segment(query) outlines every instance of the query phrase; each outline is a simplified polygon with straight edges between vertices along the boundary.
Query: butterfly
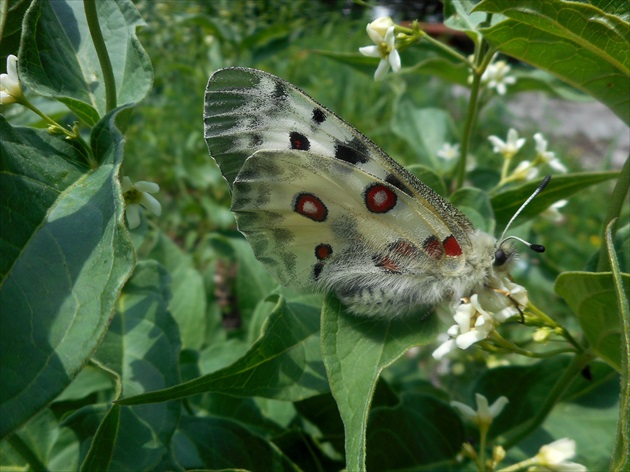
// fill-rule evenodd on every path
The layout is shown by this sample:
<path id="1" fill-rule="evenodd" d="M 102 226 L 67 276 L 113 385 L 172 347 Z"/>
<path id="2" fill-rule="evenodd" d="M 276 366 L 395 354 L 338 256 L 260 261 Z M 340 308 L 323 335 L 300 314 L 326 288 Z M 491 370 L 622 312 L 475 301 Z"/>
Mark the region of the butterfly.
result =
<path id="1" fill-rule="evenodd" d="M 231 209 L 235 215 L 238 228 L 250 243 L 256 257 L 284 286 L 333 292 L 354 314 L 385 317 L 424 312 L 437 303 L 461 298 L 489 285 L 508 270 L 515 253 L 511 248 L 505 248 L 491 235 L 476 229 L 465 215 L 391 158 L 367 137 L 295 86 L 280 78 L 259 70 L 235 67 L 219 70 L 210 77 L 205 93 L 204 135 L 210 152 L 232 190 Z"/>

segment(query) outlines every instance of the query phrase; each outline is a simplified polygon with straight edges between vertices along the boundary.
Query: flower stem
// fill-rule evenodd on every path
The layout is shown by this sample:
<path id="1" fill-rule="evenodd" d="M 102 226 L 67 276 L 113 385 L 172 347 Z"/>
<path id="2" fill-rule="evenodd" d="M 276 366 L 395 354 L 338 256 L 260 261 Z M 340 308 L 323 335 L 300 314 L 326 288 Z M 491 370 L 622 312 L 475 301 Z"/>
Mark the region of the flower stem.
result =
<path id="1" fill-rule="evenodd" d="M 573 337 L 568 330 L 559 324 L 545 313 L 529 301 L 527 308 L 527 310 L 535 314 L 537 318 L 542 320 L 547 325 L 552 328 L 561 330 L 561 335 L 571 344 L 579 351 L 583 351 L 584 349 Z"/>
<path id="2" fill-rule="evenodd" d="M 83 0 L 84 8 L 90 33 L 102 71 L 106 95 L 106 111 L 110 111 L 116 107 L 117 103 L 116 85 L 113 71 L 110 59 L 100 27 L 98 19 L 96 4 L 96 0 Z"/>
<path id="3" fill-rule="evenodd" d="M 423 31 L 420 32 L 422 33 L 419 37 L 423 40 L 425 40 L 460 61 L 464 63 L 473 69 L 474 65 L 469 59 L 447 45 L 436 39 L 432 37 L 428 34 Z"/>
<path id="4" fill-rule="evenodd" d="M 553 357 L 560 354 L 569 353 L 574 353 L 576 350 L 569 348 L 564 348 L 543 352 L 536 352 L 524 349 L 507 340 L 495 331 L 488 338 L 495 342 L 495 344 L 504 349 L 508 352 L 522 355 L 527 357 L 541 359 Z M 483 344 L 480 344 L 484 347 L 487 347 Z"/>
<path id="5" fill-rule="evenodd" d="M 482 41 L 478 46 L 475 56 L 475 66 L 473 69 L 473 82 L 471 88 L 471 93 L 468 106 L 466 119 L 461 144 L 461 152 L 459 162 L 458 161 L 455 189 L 456 190 L 462 187 L 465 177 L 466 165 L 473 129 L 480 109 L 479 104 L 479 98 L 481 86 L 481 78 L 484 72 L 494 55 L 494 50 L 489 50 L 484 52 L 485 42 Z"/>

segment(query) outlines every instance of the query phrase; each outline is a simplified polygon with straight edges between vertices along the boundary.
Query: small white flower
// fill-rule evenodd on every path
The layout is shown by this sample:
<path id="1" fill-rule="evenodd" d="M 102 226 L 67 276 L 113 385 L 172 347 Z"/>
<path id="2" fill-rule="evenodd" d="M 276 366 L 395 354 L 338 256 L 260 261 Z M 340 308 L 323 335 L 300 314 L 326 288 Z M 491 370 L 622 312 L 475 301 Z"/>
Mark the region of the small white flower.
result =
<path id="1" fill-rule="evenodd" d="M 537 158 L 543 162 L 549 164 L 550 167 L 555 170 L 562 173 L 566 173 L 567 169 L 561 161 L 556 157 L 554 152 L 547 151 L 547 142 L 541 133 L 534 134 L 534 138 L 536 145 Z"/>
<path id="2" fill-rule="evenodd" d="M 563 438 L 541 447 L 538 454 L 533 459 L 538 463 L 527 470 L 530 471 L 586 472 L 586 467 L 580 464 L 567 461 L 575 456 L 575 441 L 567 438 Z"/>
<path id="3" fill-rule="evenodd" d="M 487 338 L 490 333 L 500 324 L 520 313 L 518 309 L 522 309 L 528 304 L 528 296 L 525 288 L 512 282 L 506 277 L 500 279 L 495 277 L 488 283 L 495 289 L 483 289 L 471 296 L 468 302 L 460 303 L 455 310 L 453 317 L 455 323 L 446 331 L 450 338 L 444 341 L 431 355 L 436 359 L 440 359 L 450 352 L 459 348 L 465 350 L 473 344 Z"/>
<path id="4" fill-rule="evenodd" d="M 140 205 L 158 217 L 161 213 L 161 206 L 158 200 L 149 194 L 159 192 L 159 185 L 153 182 L 139 181 L 133 184 L 129 177 L 125 176 L 122 182 L 122 190 L 126 205 L 125 211 L 129 228 L 133 229 L 140 225 Z"/>
<path id="5" fill-rule="evenodd" d="M 519 138 L 518 133 L 514 128 L 510 128 L 507 135 L 507 141 L 505 142 L 496 136 L 489 136 L 488 138 L 493 146 L 493 152 L 502 154 L 507 159 L 511 159 L 520 149 L 527 140 L 524 138 Z"/>
<path id="6" fill-rule="evenodd" d="M 389 28 L 395 26 L 395 24 L 390 16 L 378 18 L 372 22 L 367 25 L 366 30 L 368 34 L 374 43 L 378 44 L 382 42 Z"/>
<path id="7" fill-rule="evenodd" d="M 538 176 L 539 170 L 533 166 L 531 162 L 526 160 L 519 163 L 516 168 L 512 172 L 511 180 L 533 180 Z"/>
<path id="8" fill-rule="evenodd" d="M 441 148 L 437 151 L 437 155 L 447 161 L 450 161 L 458 157 L 460 152 L 460 144 L 455 144 L 453 145 L 449 143 L 444 143 Z"/>
<path id="9" fill-rule="evenodd" d="M 22 91 L 18 76 L 17 67 L 17 58 L 14 54 L 7 57 L 7 73 L 3 74 L 0 74 L 0 105 L 4 105 L 14 103 L 22 97 Z"/>
<path id="10" fill-rule="evenodd" d="M 369 57 L 380 57 L 381 59 L 374 75 L 374 79 L 378 81 L 382 80 L 391 66 L 394 73 L 400 72 L 401 64 L 400 55 L 396 49 L 394 32 L 395 26 L 390 17 L 382 17 L 367 25 L 366 29 L 369 36 L 376 45 L 363 47 L 359 48 L 360 53 Z"/>
<path id="11" fill-rule="evenodd" d="M 506 94 L 506 86 L 516 83 L 516 78 L 512 76 L 507 75 L 511 69 L 509 65 L 504 61 L 498 61 L 489 65 L 481 77 L 481 82 L 487 86 L 490 89 L 494 88 L 500 96 Z"/>
<path id="12" fill-rule="evenodd" d="M 546 219 L 555 223 L 559 223 L 564 220 L 564 216 L 559 210 L 565 206 L 568 202 L 568 200 L 564 199 L 556 202 L 542 212 L 541 211 L 541 216 Z"/>
<path id="13" fill-rule="evenodd" d="M 454 401 L 450 403 L 453 408 L 457 409 L 462 416 L 467 420 L 479 426 L 487 426 L 491 424 L 494 418 L 498 416 L 503 410 L 505 406 L 509 401 L 504 395 L 500 397 L 489 407 L 487 397 L 477 393 L 475 394 L 477 405 L 477 411 L 462 403 Z"/>
<path id="14" fill-rule="evenodd" d="M 548 327 L 542 327 L 540 328 L 539 328 L 533 333 L 532 338 L 534 342 L 542 344 L 545 344 L 549 339 L 553 333 L 552 329 Z"/>

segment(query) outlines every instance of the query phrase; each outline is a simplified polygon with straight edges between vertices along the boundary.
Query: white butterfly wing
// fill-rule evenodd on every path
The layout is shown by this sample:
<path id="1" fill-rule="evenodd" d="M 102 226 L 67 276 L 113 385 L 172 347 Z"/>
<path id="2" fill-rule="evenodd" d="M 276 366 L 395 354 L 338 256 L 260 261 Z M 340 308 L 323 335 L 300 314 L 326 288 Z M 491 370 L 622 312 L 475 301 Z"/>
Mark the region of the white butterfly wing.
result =
<path id="1" fill-rule="evenodd" d="M 357 312 L 373 314 L 389 311 L 400 313 L 443 300 L 459 287 L 467 288 L 485 274 L 487 264 L 485 248 L 482 262 L 472 261 L 475 231 L 469 220 L 458 210 L 394 161 L 365 136 L 294 86 L 277 77 L 254 69 L 230 68 L 218 71 L 209 80 L 205 96 L 204 130 L 209 149 L 233 191 L 232 208 L 237 217 L 239 228 L 247 237 L 257 256 L 285 286 L 313 286 L 333 291 Z M 452 284 L 439 283 L 449 277 Z"/>
<path id="2" fill-rule="evenodd" d="M 260 149 L 275 149 L 280 150 L 299 149 L 344 161 L 365 171 L 380 179 L 390 183 L 417 200 L 427 211 L 431 211 L 450 224 L 452 233 L 462 247 L 470 247 L 468 234 L 475 229 L 465 215 L 421 182 L 386 154 L 368 138 L 296 87 L 280 78 L 255 69 L 237 68 L 227 68 L 218 71 L 210 78 L 206 89 L 204 117 L 205 136 L 211 154 L 219 165 L 225 178 L 231 186 L 246 159 Z"/>

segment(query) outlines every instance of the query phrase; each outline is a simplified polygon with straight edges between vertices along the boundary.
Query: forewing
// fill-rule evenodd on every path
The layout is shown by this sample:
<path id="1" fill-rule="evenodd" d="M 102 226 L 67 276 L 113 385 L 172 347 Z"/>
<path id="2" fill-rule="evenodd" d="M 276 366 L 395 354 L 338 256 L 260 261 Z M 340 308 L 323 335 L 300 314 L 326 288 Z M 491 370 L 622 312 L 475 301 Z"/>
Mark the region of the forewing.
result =
<path id="1" fill-rule="evenodd" d="M 415 199 L 417 205 L 440 218 L 464 249 L 470 248 L 469 233 L 474 230 L 469 220 L 453 206 L 395 162 L 368 138 L 296 87 L 277 77 L 254 69 L 228 68 L 217 71 L 209 80 L 206 90 L 204 116 L 204 134 L 211 154 L 220 167 L 231 188 L 247 158 L 259 150 L 302 150 L 339 161 L 355 167 L 379 180 L 391 184 L 401 192 Z"/>

